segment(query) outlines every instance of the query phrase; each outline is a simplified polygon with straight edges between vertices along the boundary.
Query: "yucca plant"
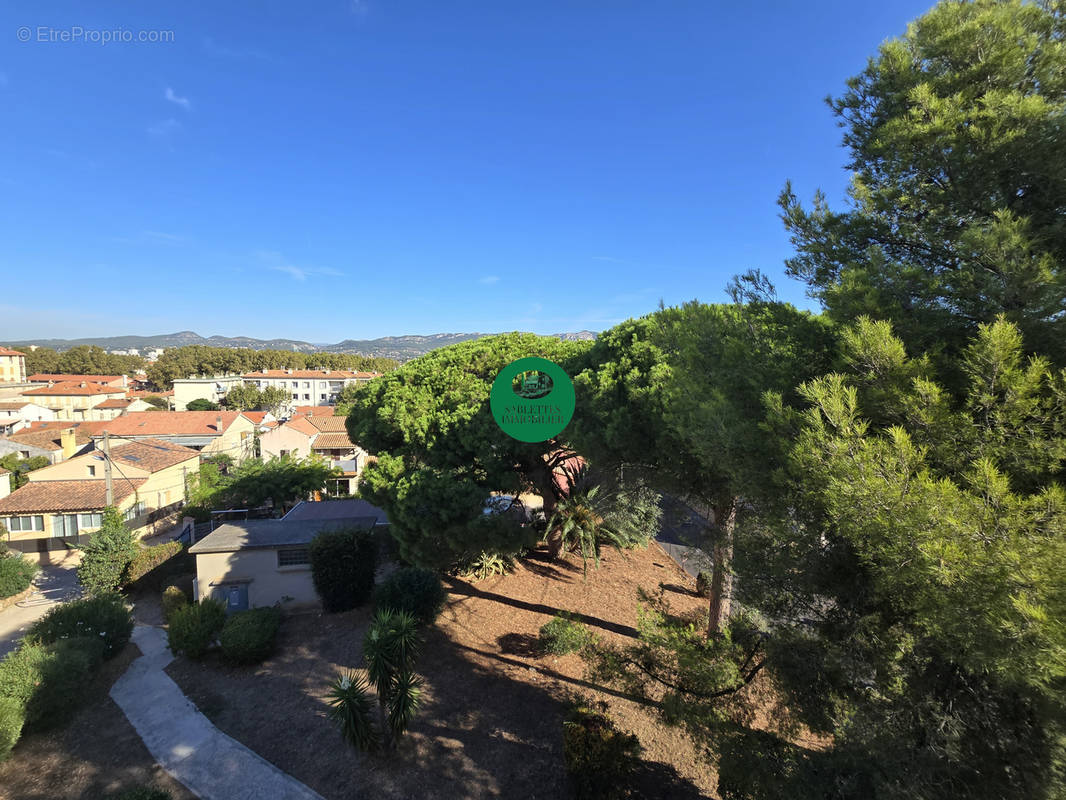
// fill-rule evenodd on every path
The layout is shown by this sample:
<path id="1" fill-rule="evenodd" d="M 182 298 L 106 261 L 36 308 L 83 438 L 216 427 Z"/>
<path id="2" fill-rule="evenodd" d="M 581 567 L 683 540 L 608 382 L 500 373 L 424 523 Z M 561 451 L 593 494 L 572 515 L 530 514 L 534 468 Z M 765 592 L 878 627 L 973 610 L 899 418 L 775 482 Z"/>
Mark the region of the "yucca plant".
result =
<path id="1" fill-rule="evenodd" d="M 376 749 L 379 744 L 379 735 L 372 722 L 372 714 L 373 702 L 369 693 L 369 685 L 365 679 L 352 672 L 348 672 L 333 683 L 327 696 L 330 707 L 329 716 L 340 728 L 343 736 L 351 744 L 361 750 L 368 751 Z"/>
<path id="2" fill-rule="evenodd" d="M 412 671 L 421 644 L 418 632 L 418 622 L 411 613 L 382 608 L 376 614 L 364 640 L 364 653 L 370 681 L 377 691 L 381 729 L 385 733 L 388 746 L 393 748 L 397 739 L 405 733 L 422 700 L 423 680 Z"/>

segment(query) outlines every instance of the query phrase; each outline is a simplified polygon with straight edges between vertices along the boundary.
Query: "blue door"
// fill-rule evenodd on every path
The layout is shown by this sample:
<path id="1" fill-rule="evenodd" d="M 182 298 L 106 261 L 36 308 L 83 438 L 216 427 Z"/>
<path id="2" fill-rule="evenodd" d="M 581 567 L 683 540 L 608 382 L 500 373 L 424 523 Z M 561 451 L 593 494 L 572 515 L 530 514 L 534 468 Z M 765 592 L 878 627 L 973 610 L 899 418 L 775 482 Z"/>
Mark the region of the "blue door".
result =
<path id="1" fill-rule="evenodd" d="M 225 594 L 226 612 L 231 613 L 248 610 L 248 585 L 244 583 L 224 585 L 222 588 Z"/>

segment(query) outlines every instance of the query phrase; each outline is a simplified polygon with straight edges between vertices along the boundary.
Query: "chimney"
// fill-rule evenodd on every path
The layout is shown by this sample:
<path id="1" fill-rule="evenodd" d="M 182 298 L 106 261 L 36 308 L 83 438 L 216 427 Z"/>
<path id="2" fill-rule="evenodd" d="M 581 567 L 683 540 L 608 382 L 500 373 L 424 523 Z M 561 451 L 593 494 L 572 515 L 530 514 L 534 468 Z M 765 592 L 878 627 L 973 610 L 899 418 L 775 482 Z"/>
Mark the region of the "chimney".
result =
<path id="1" fill-rule="evenodd" d="M 293 373 L 293 369 L 291 368 L 289 368 L 286 370 L 287 374 L 292 375 Z"/>
<path id="2" fill-rule="evenodd" d="M 64 429 L 60 432 L 60 442 L 62 450 L 62 454 L 63 460 L 68 460 L 74 456 L 76 449 L 76 444 L 75 429 L 72 427 Z"/>
<path id="3" fill-rule="evenodd" d="M 87 383 L 84 381 L 83 380 L 80 384 L 80 388 L 87 388 Z"/>
<path id="4" fill-rule="evenodd" d="M 216 418 L 216 430 L 221 434 L 223 427 L 223 418 L 220 414 Z"/>
<path id="5" fill-rule="evenodd" d="M 324 371 L 326 375 L 330 374 L 330 369 L 326 368 Z"/>
<path id="6" fill-rule="evenodd" d="M 266 374 L 270 371 L 266 368 L 263 368 L 262 371 L 263 374 Z"/>

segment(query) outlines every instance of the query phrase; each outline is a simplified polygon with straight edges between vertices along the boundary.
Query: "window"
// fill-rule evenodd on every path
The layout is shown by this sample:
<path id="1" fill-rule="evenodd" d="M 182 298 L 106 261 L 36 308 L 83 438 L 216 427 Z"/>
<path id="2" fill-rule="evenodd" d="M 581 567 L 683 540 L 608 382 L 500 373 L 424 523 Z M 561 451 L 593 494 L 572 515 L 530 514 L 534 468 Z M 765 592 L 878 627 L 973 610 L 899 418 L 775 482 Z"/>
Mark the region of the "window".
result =
<path id="1" fill-rule="evenodd" d="M 277 550 L 278 567 L 309 565 L 309 548 L 290 548 Z"/>
<path id="2" fill-rule="evenodd" d="M 297 393 L 293 393 L 292 395 L 292 399 L 294 400 L 298 400 L 299 398 L 298 394 Z"/>
<path id="3" fill-rule="evenodd" d="M 124 520 L 129 521 L 143 514 L 146 508 L 146 503 L 142 501 L 137 503 L 125 512 L 124 516 Z"/>
<path id="4" fill-rule="evenodd" d="M 88 475 L 93 478 L 96 474 L 96 468 L 94 465 L 90 465 L 86 468 L 88 469 Z"/>
<path id="5" fill-rule="evenodd" d="M 309 388 L 311 384 L 307 381 L 304 381 L 304 388 Z"/>
<path id="6" fill-rule="evenodd" d="M 23 531 L 43 531 L 44 527 L 43 516 L 21 516 L 7 518 L 5 525 L 10 532 Z"/>
<path id="7" fill-rule="evenodd" d="M 298 388 L 299 386 L 299 382 L 297 381 L 292 381 L 292 388 Z"/>
<path id="8" fill-rule="evenodd" d="M 86 513 L 79 515 L 79 528 L 86 529 L 99 528 L 102 524 L 102 514 L 93 512 L 94 513 Z"/>
<path id="9" fill-rule="evenodd" d="M 322 401 L 326 401 L 327 397 L 327 395 L 323 393 L 324 394 L 320 394 L 320 400 Z"/>
<path id="10" fill-rule="evenodd" d="M 310 396 L 311 397 L 309 393 L 304 393 L 303 398 L 305 401 L 310 400 Z"/>

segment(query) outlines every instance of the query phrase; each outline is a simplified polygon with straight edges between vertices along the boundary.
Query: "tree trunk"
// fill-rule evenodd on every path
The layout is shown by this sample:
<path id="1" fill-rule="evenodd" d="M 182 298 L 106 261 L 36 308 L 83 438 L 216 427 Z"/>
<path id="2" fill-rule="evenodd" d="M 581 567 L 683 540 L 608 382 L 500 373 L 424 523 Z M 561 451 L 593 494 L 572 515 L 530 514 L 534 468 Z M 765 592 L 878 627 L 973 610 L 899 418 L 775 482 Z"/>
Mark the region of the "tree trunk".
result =
<path id="1" fill-rule="evenodd" d="M 708 637 L 721 636 L 723 623 L 728 620 L 731 612 L 732 588 L 732 579 L 731 564 L 733 552 L 733 536 L 735 520 L 735 498 L 724 506 L 717 506 L 712 509 L 716 531 L 715 541 L 712 548 L 713 566 L 709 606 Z"/>
<path id="2" fill-rule="evenodd" d="M 543 502 L 543 511 L 546 520 L 550 520 L 556 508 L 558 487 L 555 482 L 555 473 L 551 466 L 541 458 L 540 463 L 530 467 L 527 474 L 542 498 Z M 548 547 L 548 555 L 553 560 L 559 558 L 562 551 L 563 543 L 561 530 L 558 525 L 546 532 L 545 541 Z"/>

